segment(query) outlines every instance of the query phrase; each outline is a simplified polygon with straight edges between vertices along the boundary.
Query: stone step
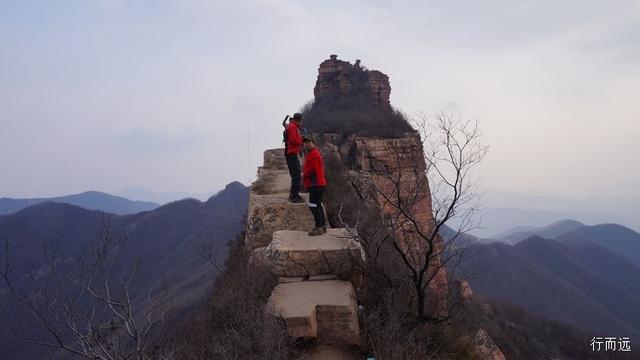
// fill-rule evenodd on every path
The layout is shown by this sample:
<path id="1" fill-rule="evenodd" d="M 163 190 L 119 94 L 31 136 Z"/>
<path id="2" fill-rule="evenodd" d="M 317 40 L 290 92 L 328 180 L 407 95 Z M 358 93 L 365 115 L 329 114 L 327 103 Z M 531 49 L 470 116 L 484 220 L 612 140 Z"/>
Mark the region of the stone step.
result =
<path id="1" fill-rule="evenodd" d="M 286 170 L 287 166 L 284 154 L 285 148 L 277 148 L 275 149 L 269 149 L 264 151 L 263 156 L 263 169 L 275 169 Z"/>
<path id="2" fill-rule="evenodd" d="M 266 246 L 271 242 L 273 233 L 279 230 L 288 229 L 301 230 L 310 231 L 315 225 L 314 220 L 307 203 L 289 203 L 287 194 L 263 195 L 255 195 L 251 194 L 249 205 L 245 243 L 250 250 Z"/>
<path id="3" fill-rule="evenodd" d="M 285 229 L 309 231 L 315 226 L 313 217 L 308 207 L 308 193 L 300 193 L 305 201 L 304 203 L 288 203 L 288 197 L 291 180 L 283 155 L 283 149 L 266 150 L 264 154 L 265 159 L 264 166 L 259 168 L 258 179 L 251 185 L 245 243 L 250 250 L 266 246 L 270 243 L 274 232 Z"/>
<path id="4" fill-rule="evenodd" d="M 350 282 L 337 280 L 328 280 L 326 281 L 307 281 L 278 284 L 274 289 L 268 301 L 267 309 L 277 316 L 281 316 L 285 320 L 288 335 L 297 338 L 305 337 L 310 338 L 317 338 L 321 344 L 360 344 L 356 299 L 353 287 Z"/>
<path id="5" fill-rule="evenodd" d="M 264 250 L 264 259 L 272 269 L 273 273 L 280 277 L 302 277 L 306 279 L 321 276 L 327 276 L 334 275 L 343 280 L 352 279 L 361 272 L 361 266 L 364 261 L 364 252 L 358 241 L 357 233 L 353 230 L 341 228 L 328 229 L 327 233 L 317 236 L 310 236 L 304 231 L 286 230 L 276 231 L 271 242 Z"/>
<path id="6" fill-rule="evenodd" d="M 288 194 L 290 190 L 291 178 L 288 170 L 277 170 L 260 168 L 258 172 L 258 180 L 252 185 L 252 189 L 256 195 L 281 194 Z"/>
<path id="7" fill-rule="evenodd" d="M 313 217 L 308 208 L 308 194 L 301 194 L 306 201 L 302 203 L 289 203 L 288 197 L 290 182 L 290 177 L 287 170 L 280 170 L 260 169 L 259 178 L 251 187 L 246 234 L 246 244 L 248 248 L 253 249 L 266 246 L 271 242 L 272 234 L 276 231 L 285 229 L 304 230 L 308 231 L 314 227 Z"/>

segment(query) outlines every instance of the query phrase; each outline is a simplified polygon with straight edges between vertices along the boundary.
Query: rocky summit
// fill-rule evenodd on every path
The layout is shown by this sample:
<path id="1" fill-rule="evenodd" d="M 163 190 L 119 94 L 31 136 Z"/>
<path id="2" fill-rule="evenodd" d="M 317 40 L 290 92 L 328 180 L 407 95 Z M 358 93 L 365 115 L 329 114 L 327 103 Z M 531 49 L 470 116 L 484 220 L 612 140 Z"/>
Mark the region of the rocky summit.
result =
<path id="1" fill-rule="evenodd" d="M 391 89 L 388 76 L 380 71 L 374 70 L 369 70 L 362 67 L 359 59 L 353 64 L 347 61 L 339 60 L 337 55 L 331 55 L 330 58 L 324 61 L 319 65 L 317 82 L 314 88 L 315 101 L 334 100 L 358 96 L 363 96 L 368 100 L 368 104 L 382 110 L 391 110 L 390 99 Z"/>

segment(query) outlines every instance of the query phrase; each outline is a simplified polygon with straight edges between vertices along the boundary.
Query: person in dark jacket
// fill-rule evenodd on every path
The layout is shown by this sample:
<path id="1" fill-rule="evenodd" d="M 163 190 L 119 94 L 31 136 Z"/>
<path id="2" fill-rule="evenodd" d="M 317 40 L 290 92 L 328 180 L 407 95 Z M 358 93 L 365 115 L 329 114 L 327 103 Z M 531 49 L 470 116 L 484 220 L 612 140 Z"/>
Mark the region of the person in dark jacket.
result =
<path id="1" fill-rule="evenodd" d="M 299 194 L 300 188 L 301 172 L 299 156 L 302 146 L 302 137 L 300 134 L 300 128 L 303 118 L 301 113 L 295 113 L 286 126 L 285 135 L 285 156 L 287 165 L 291 178 L 291 184 L 290 188 L 289 201 L 295 203 L 301 203 L 305 201 Z"/>
<path id="2" fill-rule="evenodd" d="M 313 138 L 309 136 L 305 136 L 303 141 L 304 148 L 307 153 L 304 161 L 303 172 L 303 180 L 304 186 L 309 192 L 309 208 L 313 215 L 315 222 L 315 227 L 308 234 L 312 236 L 320 235 L 326 232 L 326 221 L 322 202 L 322 198 L 326 185 L 326 180 L 324 174 L 324 165 L 322 156 L 320 152 L 316 147 Z"/>

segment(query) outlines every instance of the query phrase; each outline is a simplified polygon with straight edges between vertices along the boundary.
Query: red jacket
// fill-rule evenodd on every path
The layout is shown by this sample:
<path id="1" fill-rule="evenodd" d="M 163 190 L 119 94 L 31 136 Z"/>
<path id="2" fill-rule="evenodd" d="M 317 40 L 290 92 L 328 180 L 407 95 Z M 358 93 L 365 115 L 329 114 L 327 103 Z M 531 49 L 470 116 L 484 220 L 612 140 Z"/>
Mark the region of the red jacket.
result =
<path id="1" fill-rule="evenodd" d="M 301 150 L 302 144 L 302 138 L 299 131 L 298 126 L 293 120 L 287 126 L 286 132 L 287 132 L 286 136 L 287 140 L 286 147 L 286 155 L 295 154 L 299 154 Z"/>
<path id="2" fill-rule="evenodd" d="M 326 182 L 324 174 L 324 165 L 322 156 L 317 148 L 313 148 L 306 156 L 304 161 L 303 170 L 303 182 L 305 188 L 309 188 L 315 186 L 326 186 Z"/>

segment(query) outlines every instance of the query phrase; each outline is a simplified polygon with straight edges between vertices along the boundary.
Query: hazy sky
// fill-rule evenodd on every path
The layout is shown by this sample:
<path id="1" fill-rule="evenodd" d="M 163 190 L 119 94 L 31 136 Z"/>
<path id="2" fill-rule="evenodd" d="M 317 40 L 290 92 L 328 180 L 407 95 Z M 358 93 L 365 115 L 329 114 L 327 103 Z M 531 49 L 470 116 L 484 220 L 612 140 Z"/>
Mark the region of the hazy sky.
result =
<path id="1" fill-rule="evenodd" d="M 490 151 L 479 172 L 486 186 L 515 190 L 550 192 L 570 196 L 640 195 L 640 1 L 308 1 L 102 0 L 0 1 L 0 197 L 61 195 L 92 189 L 113 192 L 135 185 L 160 191 L 208 192 L 236 179 L 248 185 L 265 149 L 279 146 L 281 118 L 312 99 L 318 64 L 334 52 L 343 60 L 361 59 L 368 68 L 381 70 L 390 76 L 392 104 L 406 112 L 448 110 L 479 119 Z"/>

